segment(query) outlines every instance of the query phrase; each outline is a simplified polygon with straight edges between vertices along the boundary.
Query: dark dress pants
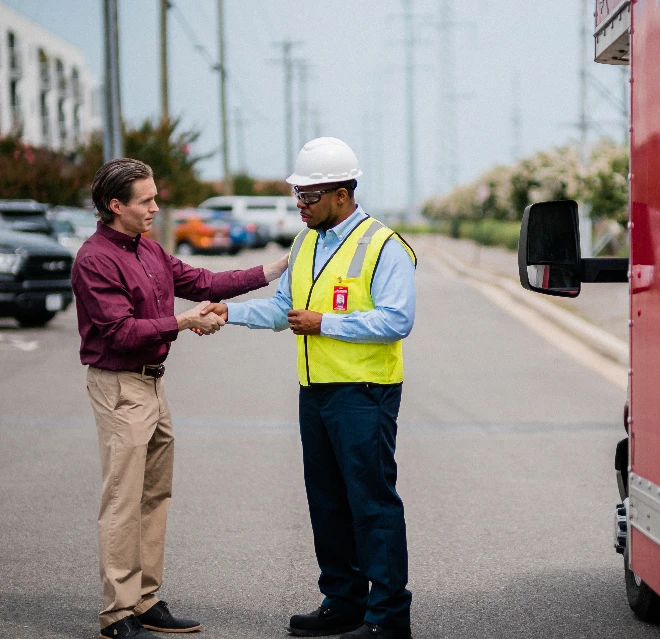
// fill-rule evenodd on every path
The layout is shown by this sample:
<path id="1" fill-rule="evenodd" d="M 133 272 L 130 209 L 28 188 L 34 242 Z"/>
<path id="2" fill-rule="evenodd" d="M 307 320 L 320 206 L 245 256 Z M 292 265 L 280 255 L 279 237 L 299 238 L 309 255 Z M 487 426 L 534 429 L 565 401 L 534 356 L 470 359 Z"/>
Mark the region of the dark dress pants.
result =
<path id="1" fill-rule="evenodd" d="M 316 554 L 320 569 L 319 587 L 325 598 L 323 605 L 344 612 L 366 612 L 365 621 L 387 627 L 410 626 L 411 593 L 406 589 L 408 575 L 408 558 L 403 504 L 396 490 L 397 469 L 394 457 L 397 431 L 397 421 L 402 385 L 344 384 L 319 384 L 301 388 L 299 406 L 305 480 Z"/>

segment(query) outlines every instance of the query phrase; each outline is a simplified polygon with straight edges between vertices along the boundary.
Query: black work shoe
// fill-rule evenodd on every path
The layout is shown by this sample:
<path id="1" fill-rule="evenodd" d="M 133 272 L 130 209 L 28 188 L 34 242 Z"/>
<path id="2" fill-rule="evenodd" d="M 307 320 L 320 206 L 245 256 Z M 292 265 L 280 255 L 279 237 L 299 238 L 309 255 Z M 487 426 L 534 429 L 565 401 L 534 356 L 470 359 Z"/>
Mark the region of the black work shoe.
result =
<path id="1" fill-rule="evenodd" d="M 150 608 L 144 613 L 137 616 L 137 619 L 144 628 L 160 632 L 184 633 L 197 631 L 201 629 L 201 622 L 185 619 L 179 619 L 172 616 L 165 601 L 158 601 L 155 605 Z"/>
<path id="2" fill-rule="evenodd" d="M 355 615 L 343 614 L 332 610 L 321 605 L 316 611 L 306 614 L 292 616 L 290 620 L 290 624 L 287 630 L 291 635 L 303 637 L 314 637 L 335 635 L 355 629 L 359 627 L 363 624 L 363 614 Z"/>
<path id="3" fill-rule="evenodd" d="M 134 615 L 130 615 L 102 629 L 99 636 L 102 639 L 110 638 L 115 639 L 157 639 L 157 637 L 147 630 L 142 627 L 142 626 Z"/>
<path id="4" fill-rule="evenodd" d="M 356 630 L 341 635 L 340 639 L 412 639 L 412 636 L 410 627 L 386 628 L 373 624 L 365 623 Z"/>

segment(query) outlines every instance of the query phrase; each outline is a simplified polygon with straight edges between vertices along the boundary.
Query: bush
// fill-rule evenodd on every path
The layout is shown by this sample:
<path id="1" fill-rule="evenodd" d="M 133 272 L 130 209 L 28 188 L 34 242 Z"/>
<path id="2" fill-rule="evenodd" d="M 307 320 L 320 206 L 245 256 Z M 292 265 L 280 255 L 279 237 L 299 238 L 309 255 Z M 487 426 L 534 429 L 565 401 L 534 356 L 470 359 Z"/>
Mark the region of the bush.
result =
<path id="1" fill-rule="evenodd" d="M 622 223 L 628 220 L 628 186 L 629 156 L 627 148 L 607 141 L 602 141 L 594 147 L 587 166 L 581 166 L 578 149 L 574 147 L 562 147 L 538 153 L 513 165 L 495 167 L 484 174 L 471 184 L 460 186 L 447 195 L 429 200 L 423 205 L 423 214 L 432 221 L 451 220 L 460 222 L 487 219 L 506 221 L 520 221 L 527 204 L 540 201 L 573 199 L 588 205 L 593 218 L 610 218 Z"/>

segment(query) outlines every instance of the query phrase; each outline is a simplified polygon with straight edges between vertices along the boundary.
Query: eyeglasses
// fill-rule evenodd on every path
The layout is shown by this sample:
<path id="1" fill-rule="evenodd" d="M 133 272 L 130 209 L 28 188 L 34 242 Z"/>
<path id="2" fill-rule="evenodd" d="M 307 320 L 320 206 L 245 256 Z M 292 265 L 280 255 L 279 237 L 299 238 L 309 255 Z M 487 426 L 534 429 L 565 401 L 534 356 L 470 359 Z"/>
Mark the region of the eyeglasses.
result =
<path id="1" fill-rule="evenodd" d="M 321 199 L 323 194 L 336 191 L 342 188 L 346 188 L 341 186 L 329 189 L 324 190 L 308 191 L 300 191 L 298 186 L 294 186 L 294 194 L 297 199 L 307 205 L 318 203 Z"/>

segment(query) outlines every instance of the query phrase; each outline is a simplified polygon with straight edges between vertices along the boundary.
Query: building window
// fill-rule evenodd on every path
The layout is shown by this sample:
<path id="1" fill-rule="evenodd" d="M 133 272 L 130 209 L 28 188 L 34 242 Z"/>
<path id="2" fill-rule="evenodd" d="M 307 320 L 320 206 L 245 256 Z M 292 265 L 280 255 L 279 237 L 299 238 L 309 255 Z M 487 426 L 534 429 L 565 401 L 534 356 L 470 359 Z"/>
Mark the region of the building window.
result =
<path id="1" fill-rule="evenodd" d="M 38 51 L 38 57 L 40 81 L 41 91 L 48 91 L 51 87 L 50 61 L 44 50 L 40 48 Z"/>
<path id="2" fill-rule="evenodd" d="M 20 54 L 19 43 L 14 33 L 10 31 L 8 34 L 9 64 L 10 77 L 16 79 L 22 78 L 22 62 Z"/>
<path id="3" fill-rule="evenodd" d="M 18 90 L 18 80 L 11 80 L 9 86 L 10 92 L 11 134 L 14 135 L 21 135 L 23 130 L 23 115 L 22 113 L 20 96 Z"/>
<path id="4" fill-rule="evenodd" d="M 71 74 L 71 84 L 73 97 L 76 102 L 82 102 L 82 94 L 80 84 L 79 72 L 77 68 L 73 67 Z"/>
<path id="5" fill-rule="evenodd" d="M 65 145 L 67 138 L 66 124 L 66 120 L 64 108 L 64 100 L 59 98 L 58 103 L 58 122 L 59 136 L 61 145 Z"/>
<path id="6" fill-rule="evenodd" d="M 75 104 L 73 110 L 73 129 L 74 139 L 77 145 L 80 140 L 81 131 L 80 110 L 80 104 Z"/>
<path id="7" fill-rule="evenodd" d="M 67 85 L 67 80 L 65 74 L 63 61 L 59 58 L 55 60 L 56 78 L 58 91 L 63 97 L 66 93 Z"/>
<path id="8" fill-rule="evenodd" d="M 42 91 L 40 95 L 40 112 L 41 124 L 42 138 L 45 146 L 49 146 L 51 141 L 51 135 L 47 97 L 47 93 Z"/>

